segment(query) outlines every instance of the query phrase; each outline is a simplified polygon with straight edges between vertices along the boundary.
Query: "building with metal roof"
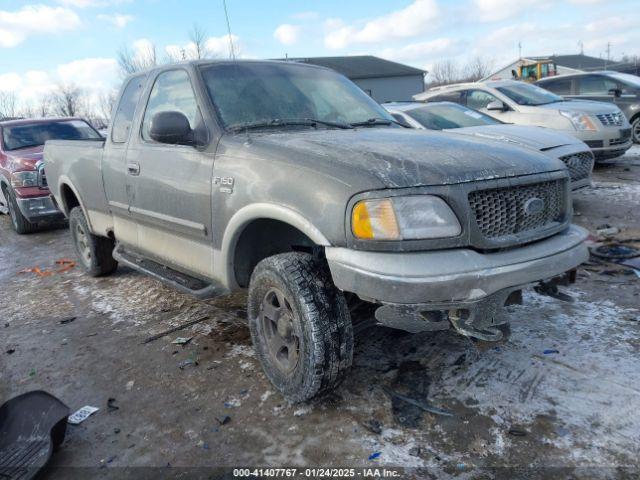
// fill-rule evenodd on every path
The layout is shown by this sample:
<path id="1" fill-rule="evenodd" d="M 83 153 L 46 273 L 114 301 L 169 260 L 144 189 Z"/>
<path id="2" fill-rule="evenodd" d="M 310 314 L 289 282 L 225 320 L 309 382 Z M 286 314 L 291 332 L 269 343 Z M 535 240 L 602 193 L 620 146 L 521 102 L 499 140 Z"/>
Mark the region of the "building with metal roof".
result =
<path id="1" fill-rule="evenodd" d="M 377 101 L 381 103 L 391 101 L 406 101 L 411 100 L 413 95 L 424 91 L 424 78 L 427 72 L 416 68 L 370 55 L 360 56 L 319 57 L 299 58 L 289 58 L 285 60 L 311 64 L 326 67 L 334 70 L 350 79 Z"/>

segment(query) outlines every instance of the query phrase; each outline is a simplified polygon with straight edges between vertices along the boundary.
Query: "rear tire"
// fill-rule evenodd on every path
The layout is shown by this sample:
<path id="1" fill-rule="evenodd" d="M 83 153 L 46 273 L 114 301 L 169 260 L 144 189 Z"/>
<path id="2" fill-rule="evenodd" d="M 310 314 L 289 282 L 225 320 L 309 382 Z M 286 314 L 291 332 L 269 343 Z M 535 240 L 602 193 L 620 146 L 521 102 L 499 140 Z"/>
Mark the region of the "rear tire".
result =
<path id="1" fill-rule="evenodd" d="M 96 277 L 109 275 L 115 271 L 118 265 L 117 261 L 113 258 L 112 254 L 114 247 L 114 243 L 111 239 L 94 235 L 90 233 L 89 227 L 81 207 L 74 207 L 71 211 L 69 217 L 69 226 L 72 236 L 74 245 L 77 255 L 85 269 L 90 275 Z"/>
<path id="2" fill-rule="evenodd" d="M 264 259 L 256 267 L 251 277 L 248 298 L 248 315 L 252 341 L 265 373 L 276 388 L 291 402 L 302 402 L 332 390 L 342 381 L 351 365 L 353 356 L 353 328 L 344 296 L 333 284 L 326 262 L 315 259 L 310 255 L 301 253 L 286 253 Z"/>
<path id="3" fill-rule="evenodd" d="M 38 225 L 27 220 L 21 212 L 18 206 L 15 194 L 10 188 L 5 188 L 4 193 L 7 203 L 8 213 L 11 219 L 11 223 L 15 231 L 20 235 L 32 233 L 38 230 Z"/>

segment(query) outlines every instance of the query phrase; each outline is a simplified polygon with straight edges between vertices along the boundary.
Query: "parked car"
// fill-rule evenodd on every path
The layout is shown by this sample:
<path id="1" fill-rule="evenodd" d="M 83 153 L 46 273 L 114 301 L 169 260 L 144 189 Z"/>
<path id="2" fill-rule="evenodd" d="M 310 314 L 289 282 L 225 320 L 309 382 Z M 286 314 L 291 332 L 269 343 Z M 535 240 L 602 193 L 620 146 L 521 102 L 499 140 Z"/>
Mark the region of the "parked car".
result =
<path id="1" fill-rule="evenodd" d="M 337 386 L 352 362 L 353 332 L 348 306 L 351 298 L 376 304 L 375 318 L 382 324 L 412 332 L 453 328 L 463 335 L 490 340 L 500 340 L 506 319 L 503 304 L 518 301 L 522 287 L 559 276 L 571 281 L 573 269 L 587 259 L 586 231 L 571 224 L 569 176 L 563 163 L 527 148 L 468 136 L 438 132 L 420 132 L 398 126 L 390 115 L 351 81 L 327 68 L 291 62 L 247 61 L 198 61 L 160 67 L 131 77 L 124 84 L 106 142 L 49 141 L 45 148 L 45 162 L 52 194 L 69 219 L 71 235 L 81 263 L 91 275 L 108 275 L 121 263 L 203 298 L 248 288 L 248 320 L 254 347 L 266 374 L 279 391 L 292 401 L 303 401 Z"/>
<path id="2" fill-rule="evenodd" d="M 78 118 L 65 118 L 63 119 L 36 119 L 5 121 L 0 122 L 0 208 L 11 216 L 13 228 L 20 234 L 31 233 L 37 229 L 40 222 L 61 220 L 65 217 L 52 202 L 41 161 L 45 142 L 51 139 L 88 140 L 100 138 L 99 134 L 83 120 Z"/>
<path id="3" fill-rule="evenodd" d="M 386 110 L 393 115 L 396 120 L 412 128 L 424 130 L 437 130 L 490 139 L 531 148 L 563 162 L 569 170 L 572 190 L 576 190 L 590 185 L 594 161 L 593 156 L 586 144 L 573 136 L 541 127 L 507 124 L 482 113 L 451 102 L 439 102 L 426 104 L 418 102 L 383 103 Z"/>
<path id="4" fill-rule="evenodd" d="M 622 156 L 631 146 L 631 127 L 618 107 L 597 102 L 581 101 L 568 101 L 557 95 L 534 85 L 523 82 L 508 80 L 451 85 L 433 88 L 423 93 L 414 96 L 415 100 L 428 102 L 451 101 L 482 112 L 503 122 L 524 125 L 532 125 L 550 128 L 572 135 L 586 143 L 594 154 L 596 161 Z"/>
<path id="5" fill-rule="evenodd" d="M 624 73 L 605 71 L 598 72 L 578 73 L 543 79 L 536 83 L 541 87 L 566 98 L 599 101 L 613 103 L 621 109 L 631 125 L 632 131 L 632 138 L 635 143 L 640 143 L 640 77 Z"/>

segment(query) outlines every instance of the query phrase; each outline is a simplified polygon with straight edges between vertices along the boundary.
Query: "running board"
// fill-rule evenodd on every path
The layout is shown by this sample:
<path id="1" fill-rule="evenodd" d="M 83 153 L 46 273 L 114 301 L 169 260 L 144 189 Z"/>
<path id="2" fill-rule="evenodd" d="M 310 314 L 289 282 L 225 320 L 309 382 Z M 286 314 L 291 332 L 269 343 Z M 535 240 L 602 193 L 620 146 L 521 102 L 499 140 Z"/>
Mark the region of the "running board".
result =
<path id="1" fill-rule="evenodd" d="M 176 289 L 202 299 L 212 298 L 227 294 L 229 290 L 218 284 L 214 283 L 209 283 L 200 279 L 178 271 L 142 256 L 124 250 L 124 249 L 119 243 L 113 251 L 113 258 L 120 263 L 140 272 L 152 277 Z"/>

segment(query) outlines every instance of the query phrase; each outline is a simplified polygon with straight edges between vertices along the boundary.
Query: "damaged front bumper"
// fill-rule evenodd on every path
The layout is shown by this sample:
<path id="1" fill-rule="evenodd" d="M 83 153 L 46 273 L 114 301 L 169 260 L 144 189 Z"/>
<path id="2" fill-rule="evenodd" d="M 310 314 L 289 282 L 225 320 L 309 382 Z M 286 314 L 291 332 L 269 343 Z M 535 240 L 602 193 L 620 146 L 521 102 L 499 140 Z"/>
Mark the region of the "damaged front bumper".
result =
<path id="1" fill-rule="evenodd" d="M 563 275 L 588 259 L 588 251 L 584 243 L 588 233 L 578 226 L 572 225 L 564 231 L 544 240 L 508 250 L 484 253 L 469 249 L 457 249 L 422 252 L 377 252 L 328 247 L 325 251 L 335 285 L 342 290 L 357 294 L 362 299 L 383 305 L 375 315 L 380 323 L 410 331 L 438 330 L 450 323 L 463 334 L 466 326 L 476 325 L 480 331 L 487 325 L 499 325 L 502 308 L 512 294 L 524 286 Z M 431 315 L 427 312 L 447 312 L 447 318 Z"/>

